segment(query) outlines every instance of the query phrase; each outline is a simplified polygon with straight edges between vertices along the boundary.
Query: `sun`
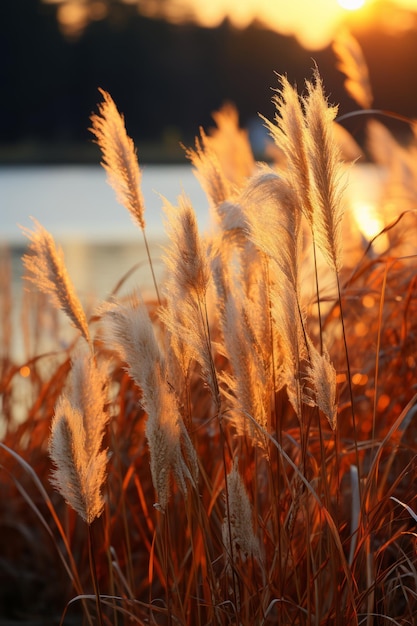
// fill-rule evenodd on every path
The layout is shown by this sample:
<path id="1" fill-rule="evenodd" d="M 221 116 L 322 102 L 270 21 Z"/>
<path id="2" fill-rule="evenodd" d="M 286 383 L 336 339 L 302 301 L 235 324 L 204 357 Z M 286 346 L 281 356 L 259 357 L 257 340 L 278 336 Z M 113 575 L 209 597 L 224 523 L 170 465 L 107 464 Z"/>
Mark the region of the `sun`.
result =
<path id="1" fill-rule="evenodd" d="M 365 4 L 365 0 L 338 0 L 338 4 L 343 8 L 351 11 L 359 9 Z"/>

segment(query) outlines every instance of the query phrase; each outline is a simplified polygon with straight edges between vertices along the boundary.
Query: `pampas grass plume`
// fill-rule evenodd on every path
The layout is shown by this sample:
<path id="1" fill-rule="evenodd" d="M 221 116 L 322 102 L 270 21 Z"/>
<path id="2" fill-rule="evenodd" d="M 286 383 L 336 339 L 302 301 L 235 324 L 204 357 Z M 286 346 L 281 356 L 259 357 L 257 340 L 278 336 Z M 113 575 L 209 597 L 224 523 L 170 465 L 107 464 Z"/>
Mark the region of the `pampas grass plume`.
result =
<path id="1" fill-rule="evenodd" d="M 35 229 L 32 231 L 23 227 L 23 233 L 29 238 L 30 242 L 28 253 L 23 256 L 23 264 L 28 273 L 25 278 L 34 283 L 39 290 L 50 296 L 55 306 L 63 310 L 88 343 L 90 343 L 90 338 L 87 320 L 84 310 L 76 294 L 65 265 L 62 250 L 56 248 L 53 236 L 34 219 Z"/>
<path id="2" fill-rule="evenodd" d="M 355 37 L 349 31 L 345 30 L 339 33 L 333 43 L 333 49 L 337 59 L 337 68 L 347 76 L 344 85 L 347 92 L 362 108 L 367 109 L 371 108 L 373 101 L 373 96 L 369 76 L 368 68 L 361 48 Z"/>
<path id="3" fill-rule="evenodd" d="M 198 477 L 198 465 L 196 453 L 182 420 L 175 395 L 167 379 L 165 360 L 160 349 L 145 305 L 131 300 L 127 304 L 113 303 L 103 309 L 103 320 L 106 327 L 106 342 L 116 350 L 120 357 L 126 362 L 128 371 L 142 392 L 142 404 L 148 415 L 146 431 L 150 454 L 151 475 L 158 501 L 155 506 L 164 513 L 166 509 L 171 491 L 171 472 L 182 492 L 187 494 L 187 480 L 195 487 Z"/>
<path id="4" fill-rule="evenodd" d="M 73 371 L 70 377 L 70 386 L 59 398 L 52 423 L 49 445 L 49 454 L 55 466 L 51 481 L 67 502 L 82 518 L 87 524 L 91 524 L 103 511 L 104 501 L 101 491 L 106 476 L 107 450 L 100 450 L 108 416 L 104 408 L 106 400 L 106 381 L 104 373 L 97 368 L 93 357 L 89 354 L 79 354 L 73 362 Z"/>
<path id="5" fill-rule="evenodd" d="M 194 292 L 197 298 L 204 298 L 209 282 L 209 270 L 206 252 L 200 238 L 196 216 L 189 200 L 185 196 L 180 196 L 178 207 L 175 207 L 168 202 L 165 203 L 164 208 L 167 217 L 166 230 L 170 240 L 170 247 L 165 249 L 164 261 L 169 273 L 170 283 L 174 280 L 179 291 L 178 295 L 183 297 L 190 291 Z"/>
<path id="6" fill-rule="evenodd" d="M 103 306 L 101 311 L 105 332 L 104 338 L 109 347 L 115 350 L 126 365 L 126 369 L 137 385 L 141 388 L 143 395 L 143 400 L 147 408 L 158 405 L 159 381 L 155 380 L 155 371 L 164 369 L 164 359 L 155 336 L 152 324 L 145 304 L 132 297 L 123 303 L 114 301 Z"/>
<path id="7" fill-rule="evenodd" d="M 251 419 L 246 419 L 247 415 L 251 416 L 263 429 L 267 429 L 270 410 L 270 400 L 272 385 L 270 373 L 270 366 L 263 353 L 263 347 L 259 344 L 255 330 L 252 325 L 256 320 L 256 316 L 251 317 L 249 309 L 251 304 L 248 300 L 246 309 L 237 303 L 232 295 L 229 295 L 226 301 L 224 313 L 223 327 L 224 345 L 225 353 L 231 365 L 233 373 L 221 372 L 220 378 L 230 392 L 223 391 L 229 398 L 233 409 L 235 425 L 239 433 L 249 433 L 254 440 L 262 443 L 258 430 L 254 425 Z"/>
<path id="8" fill-rule="evenodd" d="M 133 219 L 143 231 L 145 227 L 144 212 L 144 202 L 140 186 L 141 180 L 141 173 L 138 163 L 133 141 L 127 134 L 123 117 L 119 112 L 114 102 L 109 94 L 103 90 L 99 90 L 104 100 L 99 106 L 99 113 L 91 116 L 92 126 L 91 130 L 102 152 L 102 164 L 107 173 L 109 182 L 115 191 L 118 200 L 130 213 Z"/>
<path id="9" fill-rule="evenodd" d="M 220 110 L 216 111 L 212 115 L 217 127 L 210 130 L 209 135 L 205 137 L 205 145 L 209 147 L 218 159 L 225 177 L 233 187 L 240 188 L 252 174 L 255 168 L 255 163 L 250 144 L 247 131 L 239 128 L 239 115 L 235 106 L 230 103 L 225 103 Z"/>
<path id="10" fill-rule="evenodd" d="M 233 555 L 233 559 L 236 563 L 240 559 L 244 562 L 248 558 L 253 557 L 260 558 L 260 548 L 258 540 L 253 530 L 252 509 L 242 478 L 239 472 L 237 459 L 235 459 L 232 470 L 227 476 L 227 489 L 228 505 L 222 528 L 223 543 L 228 553 L 232 545 Z"/>
<path id="11" fill-rule="evenodd" d="M 207 137 L 202 129 L 201 132 L 201 138 L 196 140 L 195 150 L 190 148 L 186 150 L 186 156 L 191 162 L 195 169 L 196 175 L 212 206 L 215 210 L 220 204 L 229 199 L 232 193 L 230 184 L 223 171 L 218 157 L 213 150 L 208 144 Z"/>
<path id="12" fill-rule="evenodd" d="M 333 123 L 337 113 L 337 107 L 330 107 L 324 94 L 322 81 L 317 69 L 315 69 L 313 82 L 307 81 L 307 96 L 303 99 L 305 108 L 306 130 L 305 135 L 306 139 L 311 185 L 310 183 L 311 204 L 313 211 L 313 228 L 315 239 L 328 265 L 336 271 L 340 270 L 342 263 L 342 244 L 341 229 L 344 210 L 342 198 L 342 167 L 340 157 L 340 152 L 335 139 Z"/>
<path id="13" fill-rule="evenodd" d="M 309 349 L 310 364 L 308 367 L 308 379 L 312 385 L 315 395 L 315 400 L 316 404 L 326 417 L 332 429 L 335 430 L 337 425 L 337 407 L 336 390 L 337 386 L 336 379 L 336 372 L 327 352 L 325 351 L 321 355 L 310 342 Z"/>
<path id="14" fill-rule="evenodd" d="M 299 293 L 299 267 L 301 260 L 301 249 L 300 226 L 301 217 L 300 206 L 292 186 L 284 179 L 272 172 L 266 171 L 250 179 L 240 201 L 244 211 L 250 238 L 257 247 L 276 263 L 279 270 L 291 283 L 296 293 Z M 258 211 L 261 206 L 263 211 Z"/>
<path id="15" fill-rule="evenodd" d="M 168 271 L 165 286 L 166 304 L 160 312 L 160 317 L 176 341 L 177 345 L 185 344 L 187 353 L 201 365 L 204 378 L 205 378 L 216 403 L 220 400 L 216 373 L 213 362 L 206 298 L 209 281 L 209 253 L 199 235 L 194 211 L 186 199 L 180 198 L 178 208 L 168 204 L 165 207 L 167 218 L 166 228 L 170 244 L 165 250 L 164 260 Z"/>
<path id="16" fill-rule="evenodd" d="M 291 86 L 286 76 L 279 76 L 280 87 L 273 99 L 276 109 L 274 123 L 264 118 L 266 126 L 279 149 L 283 151 L 286 158 L 285 168 L 282 173 L 293 187 L 307 220 L 311 225 L 313 221 L 313 209 L 309 192 L 310 186 L 310 180 L 309 165 L 305 133 L 305 120 L 300 98 L 295 88 Z"/>
<path id="17" fill-rule="evenodd" d="M 152 478 L 158 501 L 154 506 L 163 512 L 166 510 L 171 492 L 171 472 L 182 493 L 186 495 L 188 491 L 187 481 L 196 489 L 198 477 L 198 462 L 196 453 L 179 412 L 175 395 L 168 387 L 166 381 L 158 380 L 161 387 L 160 403 L 155 413 L 149 411 L 146 427 L 146 436 L 148 441 L 150 454 L 150 466 Z"/>

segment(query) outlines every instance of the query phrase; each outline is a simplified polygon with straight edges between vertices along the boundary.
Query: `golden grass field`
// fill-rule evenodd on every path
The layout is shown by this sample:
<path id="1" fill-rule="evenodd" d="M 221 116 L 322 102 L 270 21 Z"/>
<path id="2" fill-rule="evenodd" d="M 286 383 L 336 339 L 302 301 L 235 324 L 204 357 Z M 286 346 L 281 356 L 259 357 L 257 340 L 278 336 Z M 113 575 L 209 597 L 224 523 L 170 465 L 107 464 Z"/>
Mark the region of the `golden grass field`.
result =
<path id="1" fill-rule="evenodd" d="M 184 195 L 175 206 L 165 203 L 167 241 L 163 281 L 155 280 L 154 296 L 144 300 L 138 291 L 122 298 L 117 293 L 86 310 L 74 289 L 63 258 L 51 235 L 36 220 L 29 236 L 24 271 L 33 290 L 25 295 L 21 336 L 32 355 L 26 363 L 14 363 L 10 352 L 11 296 L 6 270 L 2 272 L 1 416 L 6 428 L 0 448 L 0 624 L 38 624 L 299 625 L 413 625 L 417 614 L 416 524 L 417 520 L 416 257 L 417 137 L 401 146 L 383 124 L 388 112 L 368 113 L 366 158 L 387 172 L 380 204 L 381 233 L 366 241 L 345 203 L 352 161 L 362 151 L 342 128 L 336 107 L 329 105 L 317 67 L 300 93 L 282 75 L 275 94 L 276 118 L 265 122 L 274 142 L 269 165 L 255 162 L 245 133 L 239 129 L 236 112 L 230 106 L 215 114 L 217 129 L 201 136 L 187 154 L 209 199 L 213 226 L 211 233 L 199 233 L 192 205 Z M 90 124 L 110 183 L 140 231 L 146 248 L 146 211 L 140 189 L 141 171 L 123 120 L 109 94 L 101 91 L 102 101 Z M 348 91 L 364 112 L 373 106 L 365 63 L 355 41 L 346 37 L 336 48 Z M 61 311 L 74 331 L 69 345 L 62 347 L 57 315 Z M 37 349 L 44 338 L 53 336 L 56 348 L 46 354 Z"/>

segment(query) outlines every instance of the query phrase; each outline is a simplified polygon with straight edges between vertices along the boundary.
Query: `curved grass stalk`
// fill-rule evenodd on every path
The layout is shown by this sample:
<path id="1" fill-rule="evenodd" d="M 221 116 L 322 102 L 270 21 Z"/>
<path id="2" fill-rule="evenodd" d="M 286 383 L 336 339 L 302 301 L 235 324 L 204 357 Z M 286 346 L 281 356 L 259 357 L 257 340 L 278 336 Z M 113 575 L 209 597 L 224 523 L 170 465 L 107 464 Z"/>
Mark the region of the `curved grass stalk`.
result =
<path id="1" fill-rule="evenodd" d="M 161 301 L 145 230 L 145 221 L 144 216 L 145 206 L 140 184 L 142 175 L 138 162 L 133 141 L 127 134 L 123 117 L 119 112 L 111 96 L 105 91 L 100 88 L 100 92 L 103 97 L 103 102 L 99 104 L 99 113 L 91 116 L 92 126 L 90 130 L 93 134 L 102 152 L 102 164 L 107 173 L 109 183 L 114 189 L 117 199 L 130 213 L 133 220 L 141 229 L 154 285 L 159 305 Z"/>
<path id="2" fill-rule="evenodd" d="M 88 526 L 88 538 L 89 558 L 91 574 L 92 579 L 93 583 L 94 592 L 96 603 L 96 607 L 99 625 L 103 626 L 103 617 L 101 603 L 99 586 L 97 574 L 97 570 L 95 558 L 95 552 L 93 542 L 92 524 L 90 523 Z"/>
<path id="3" fill-rule="evenodd" d="M 20 493 L 33 511 L 52 540 L 55 546 L 60 559 L 62 562 L 66 571 L 78 594 L 82 594 L 82 587 L 76 566 L 67 537 L 50 498 L 44 487 L 36 474 L 29 464 L 19 455 L 1 442 L 0 443 L 0 448 L 13 457 L 32 479 L 43 499 L 55 523 L 67 552 L 70 564 L 68 564 L 59 546 L 54 537 L 51 529 L 41 512 L 32 499 L 16 478 L 5 468 L 15 483 Z M 90 626 L 92 626 L 92 620 L 90 615 L 85 606 L 84 606 Z"/>
<path id="4" fill-rule="evenodd" d="M 356 590 L 356 585 L 351 573 L 345 554 L 341 539 L 331 513 L 327 509 L 323 504 L 319 496 L 313 488 L 311 484 L 297 466 L 296 464 L 285 451 L 283 447 L 248 414 L 248 419 L 251 419 L 256 426 L 279 452 L 295 473 L 304 486 L 307 491 L 311 495 L 326 519 L 332 537 L 340 559 L 340 563 L 344 574 L 347 587 L 348 598 L 350 599 L 351 611 L 350 619 L 354 621 L 348 622 L 353 625 L 358 626 L 358 614 L 355 602 L 354 588 Z M 417 400 L 417 393 L 413 398 Z"/>
<path id="5" fill-rule="evenodd" d="M 346 360 L 347 374 L 351 413 L 354 440 L 354 444 L 356 463 L 359 474 L 359 481 L 358 485 L 359 489 L 359 495 L 361 506 L 362 518 L 365 519 L 365 513 L 364 504 L 362 498 L 362 490 L 360 480 L 360 468 L 356 420 L 352 382 L 349 354 L 345 326 L 341 292 L 339 276 L 338 272 L 336 270 L 336 276 L 339 306 L 340 310 L 340 317 L 342 328 L 342 332 L 343 342 Z"/>
<path id="6" fill-rule="evenodd" d="M 368 108 L 370 109 L 365 109 L 354 111 L 349 112 L 336 117 L 335 121 L 339 123 L 348 119 L 360 116 L 376 115 L 380 115 L 386 117 L 405 123 L 411 126 L 415 125 L 415 120 L 407 116 L 402 115 L 392 111 L 382 109 L 378 109 Z"/>
<path id="7" fill-rule="evenodd" d="M 374 391 L 374 398 L 372 418 L 372 440 L 375 440 L 376 422 L 377 400 L 378 387 L 379 379 L 379 357 L 381 341 L 382 321 L 382 317 L 385 298 L 385 294 L 387 282 L 388 269 L 386 264 L 383 279 L 383 285 L 382 283 L 380 302 L 378 318 L 378 330 L 376 348 L 375 370 Z"/>
<path id="8" fill-rule="evenodd" d="M 115 606 L 115 601 L 121 604 L 129 605 L 142 608 L 144 611 L 157 614 L 157 615 L 167 617 L 167 609 L 159 607 L 151 602 L 148 603 L 138 600 L 115 595 L 102 594 L 101 599 L 103 604 L 116 611 L 127 618 L 131 622 L 138 624 L 141 626 L 146 626 L 151 618 L 147 617 L 143 619 L 140 618 L 130 611 L 122 606 Z M 79 601 L 84 602 L 87 600 L 95 601 L 95 597 L 94 594 L 81 594 L 69 600 L 60 623 L 62 626 L 64 623 L 65 616 L 70 606 Z"/>

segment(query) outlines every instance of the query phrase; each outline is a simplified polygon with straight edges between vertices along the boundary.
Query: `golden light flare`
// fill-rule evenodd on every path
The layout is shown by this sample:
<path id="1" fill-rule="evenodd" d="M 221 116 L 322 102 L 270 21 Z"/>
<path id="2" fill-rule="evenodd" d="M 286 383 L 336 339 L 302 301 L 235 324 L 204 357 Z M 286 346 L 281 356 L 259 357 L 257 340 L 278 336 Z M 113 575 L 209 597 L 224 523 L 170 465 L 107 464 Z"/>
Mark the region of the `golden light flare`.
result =
<path id="1" fill-rule="evenodd" d="M 93 21 L 98 21 L 106 18 L 108 14 L 108 7 L 104 0 L 92 0 L 88 1 L 68 0 L 43 0 L 44 4 L 57 4 L 57 19 L 61 32 L 68 37 L 78 37 L 89 23 Z"/>
<path id="2" fill-rule="evenodd" d="M 354 203 L 354 212 L 356 220 L 361 231 L 366 237 L 367 239 L 371 239 L 379 233 L 383 229 L 384 225 L 382 220 L 373 204 L 359 201 Z"/>
<path id="3" fill-rule="evenodd" d="M 210 28 L 219 26 L 224 20 L 228 20 L 236 28 L 246 28 L 255 21 L 267 28 L 287 36 L 293 36 L 307 49 L 320 49 L 328 45 L 333 39 L 336 33 L 346 20 L 348 14 L 357 12 L 365 19 L 367 9 L 376 4 L 377 0 L 294 0 L 290 3 L 284 0 L 212 0 L 205 2 L 198 0 L 126 0 L 120 0 L 124 4 L 137 7 L 138 13 L 147 17 L 164 19 L 176 24 L 191 23 Z M 105 19 L 111 12 L 108 3 L 103 0 L 42 0 L 45 4 L 57 4 L 57 18 L 62 32 L 69 37 L 79 36 L 91 21 Z M 392 6 L 408 10 L 417 9 L 417 0 L 395 0 Z M 401 20 L 407 14 L 403 12 Z"/>
<path id="4" fill-rule="evenodd" d="M 31 372 L 30 367 L 26 365 L 25 365 L 20 368 L 19 372 L 22 377 L 25 378 L 29 377 Z"/>
<path id="5" fill-rule="evenodd" d="M 386 409 L 389 405 L 391 401 L 389 396 L 387 394 L 383 394 L 379 396 L 377 405 L 377 409 L 378 411 L 382 411 Z"/>
<path id="6" fill-rule="evenodd" d="M 353 11 L 357 10 L 361 8 L 365 5 L 365 0 L 338 0 L 338 4 L 344 9 L 351 11 Z"/>
<path id="7" fill-rule="evenodd" d="M 358 228 L 366 240 L 369 241 L 378 235 L 373 244 L 374 251 L 378 253 L 382 253 L 389 247 L 389 240 L 387 234 L 382 232 L 385 226 L 384 222 L 376 205 L 370 202 L 364 202 L 356 199 L 352 204 L 354 218 Z"/>
<path id="8" fill-rule="evenodd" d="M 362 299 L 362 303 L 365 308 L 372 308 L 375 304 L 375 299 L 372 295 L 368 294 L 366 294 Z"/>
<path id="9" fill-rule="evenodd" d="M 68 36 L 72 36 L 78 34 L 88 23 L 88 12 L 87 7 L 79 4 L 71 3 L 63 4 L 57 8 L 57 18 L 63 33 Z"/>
<path id="10" fill-rule="evenodd" d="M 355 335 L 358 337 L 364 337 L 369 333 L 369 329 L 368 327 L 364 322 L 360 321 L 355 324 Z"/>
<path id="11" fill-rule="evenodd" d="M 360 385 L 364 386 L 367 384 L 368 380 L 368 376 L 365 374 L 359 373 L 355 373 L 352 377 L 352 383 L 355 385 Z"/>

